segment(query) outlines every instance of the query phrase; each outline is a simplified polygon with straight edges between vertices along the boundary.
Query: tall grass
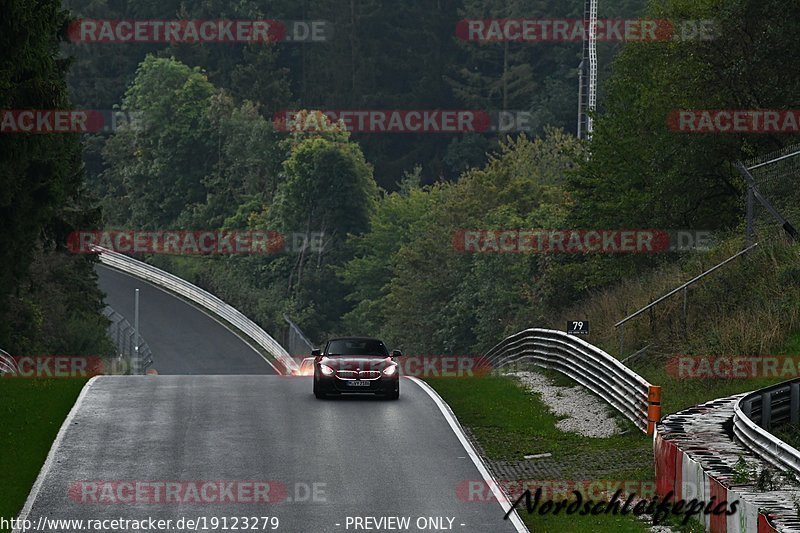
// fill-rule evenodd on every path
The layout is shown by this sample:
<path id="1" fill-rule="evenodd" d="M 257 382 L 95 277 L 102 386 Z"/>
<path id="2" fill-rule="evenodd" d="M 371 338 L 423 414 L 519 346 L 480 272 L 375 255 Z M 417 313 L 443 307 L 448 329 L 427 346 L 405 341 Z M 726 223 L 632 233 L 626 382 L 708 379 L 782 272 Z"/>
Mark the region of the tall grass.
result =
<path id="1" fill-rule="evenodd" d="M 646 353 L 655 354 L 685 353 L 689 354 L 768 355 L 782 348 L 790 334 L 800 329 L 800 245 L 776 237 L 760 243 L 759 247 L 710 274 L 688 289 L 686 329 L 683 322 L 683 293 L 679 292 L 652 309 L 627 322 L 624 327 L 625 351 L 620 354 L 619 329 L 614 328 L 615 323 L 711 267 L 730 257 L 743 248 L 741 238 L 732 238 L 721 243 L 709 252 L 698 252 L 593 295 L 568 309 L 553 320 L 551 326 L 560 329 L 567 320 L 580 316 L 589 320 L 592 329 L 588 341 L 619 357 L 623 357 L 647 345 L 653 346 Z"/>
<path id="2" fill-rule="evenodd" d="M 743 249 L 742 238 L 729 238 L 706 253 L 697 252 L 591 296 L 555 318 L 551 326 L 560 329 L 567 320 L 579 317 L 590 320 L 591 333 L 587 340 L 621 359 L 643 348 L 648 348 L 628 364 L 653 383 L 662 385 L 664 414 L 718 397 L 759 388 L 787 378 L 781 377 L 764 377 L 756 379 L 679 379 L 666 371 L 666 362 L 676 354 L 737 356 L 800 355 L 800 342 L 796 336 L 800 330 L 800 244 L 791 242 L 774 230 L 759 243 L 759 247 L 712 273 L 688 289 L 686 324 L 683 319 L 683 294 L 679 293 L 625 324 L 624 333 L 624 352 L 620 352 L 620 333 L 613 324 Z"/>

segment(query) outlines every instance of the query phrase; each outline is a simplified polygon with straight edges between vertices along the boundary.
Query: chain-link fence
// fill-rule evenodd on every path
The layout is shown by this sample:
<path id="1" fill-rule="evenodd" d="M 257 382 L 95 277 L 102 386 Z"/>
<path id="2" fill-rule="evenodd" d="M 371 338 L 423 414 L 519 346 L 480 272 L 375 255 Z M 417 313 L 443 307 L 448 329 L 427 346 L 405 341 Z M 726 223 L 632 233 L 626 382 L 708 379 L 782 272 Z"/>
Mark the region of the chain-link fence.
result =
<path id="1" fill-rule="evenodd" d="M 796 229 L 800 221 L 800 188 L 797 183 L 800 179 L 800 144 L 794 144 L 773 152 L 744 161 L 739 166 L 739 171 L 748 180 L 747 203 L 747 233 L 749 241 L 757 241 L 775 233 L 776 224 L 783 235 L 796 235 Z"/>
<path id="2" fill-rule="evenodd" d="M 307 338 L 296 324 L 286 315 L 284 315 L 284 320 L 288 323 L 288 328 L 284 340 L 283 345 L 292 357 L 309 357 L 314 346 Z"/>
<path id="3" fill-rule="evenodd" d="M 111 322 L 108 329 L 108 335 L 114 341 L 117 348 L 117 357 L 128 362 L 131 374 L 144 374 L 149 366 L 151 366 L 153 362 L 151 350 L 149 346 L 124 317 L 115 311 L 108 305 L 102 312 Z"/>

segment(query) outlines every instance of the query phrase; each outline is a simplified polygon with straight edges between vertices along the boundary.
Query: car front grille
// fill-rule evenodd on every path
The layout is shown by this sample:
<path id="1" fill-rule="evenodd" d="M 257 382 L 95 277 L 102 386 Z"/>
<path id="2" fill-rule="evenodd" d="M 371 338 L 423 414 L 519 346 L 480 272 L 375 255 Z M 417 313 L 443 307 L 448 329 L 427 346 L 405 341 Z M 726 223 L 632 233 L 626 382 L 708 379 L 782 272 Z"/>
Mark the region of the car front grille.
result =
<path id="1" fill-rule="evenodd" d="M 359 380 L 362 379 L 376 379 L 380 377 L 381 371 L 361 371 L 339 370 L 336 374 L 338 378 L 343 379 Z"/>

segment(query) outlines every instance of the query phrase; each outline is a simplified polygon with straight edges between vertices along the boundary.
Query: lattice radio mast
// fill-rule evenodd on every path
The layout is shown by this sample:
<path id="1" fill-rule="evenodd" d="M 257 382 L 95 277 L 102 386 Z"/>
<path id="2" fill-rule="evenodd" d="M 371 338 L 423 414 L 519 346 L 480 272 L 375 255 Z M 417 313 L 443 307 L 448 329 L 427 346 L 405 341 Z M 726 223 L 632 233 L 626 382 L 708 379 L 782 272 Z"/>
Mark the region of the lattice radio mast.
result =
<path id="1" fill-rule="evenodd" d="M 582 60 L 579 67 L 579 96 L 578 137 L 582 139 L 590 139 L 593 129 L 593 121 L 589 114 L 596 110 L 597 90 L 597 51 L 596 43 L 597 15 L 598 11 L 597 0 L 585 0 L 584 13 L 584 27 L 588 28 L 584 33 L 582 52 Z"/>

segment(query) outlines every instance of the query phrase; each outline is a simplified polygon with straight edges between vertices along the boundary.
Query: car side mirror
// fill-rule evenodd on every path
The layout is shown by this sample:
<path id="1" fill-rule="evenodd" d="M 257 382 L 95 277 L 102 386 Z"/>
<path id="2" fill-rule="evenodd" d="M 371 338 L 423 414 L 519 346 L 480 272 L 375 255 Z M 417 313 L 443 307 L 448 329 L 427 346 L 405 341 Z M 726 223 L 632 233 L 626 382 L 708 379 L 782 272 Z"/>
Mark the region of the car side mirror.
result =
<path id="1" fill-rule="evenodd" d="M 320 357 L 322 354 L 321 350 L 319 349 L 312 349 L 311 354 L 312 357 Z"/>
<path id="2" fill-rule="evenodd" d="M 400 357 L 402 356 L 402 352 L 399 350 L 394 350 L 391 352 L 391 356 L 394 357 Z"/>

